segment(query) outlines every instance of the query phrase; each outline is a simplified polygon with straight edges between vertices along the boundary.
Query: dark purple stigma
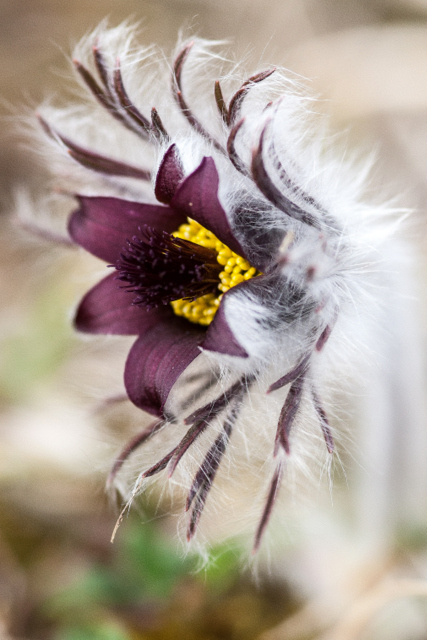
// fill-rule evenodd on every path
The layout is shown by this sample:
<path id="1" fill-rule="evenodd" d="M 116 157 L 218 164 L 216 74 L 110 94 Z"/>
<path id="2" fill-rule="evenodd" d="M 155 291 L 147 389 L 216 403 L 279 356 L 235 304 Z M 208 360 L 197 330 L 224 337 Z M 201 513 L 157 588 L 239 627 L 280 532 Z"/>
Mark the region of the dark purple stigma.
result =
<path id="1" fill-rule="evenodd" d="M 145 225 L 138 228 L 139 234 L 128 240 L 114 266 L 120 274 L 116 277 L 124 284 L 121 285 L 125 290 L 135 294 L 133 305 L 144 306 L 148 309 L 180 299 L 192 301 L 206 294 L 216 292 L 219 282 L 219 273 L 223 270 L 216 258 L 216 251 L 176 237 L 164 231 L 160 232 Z"/>

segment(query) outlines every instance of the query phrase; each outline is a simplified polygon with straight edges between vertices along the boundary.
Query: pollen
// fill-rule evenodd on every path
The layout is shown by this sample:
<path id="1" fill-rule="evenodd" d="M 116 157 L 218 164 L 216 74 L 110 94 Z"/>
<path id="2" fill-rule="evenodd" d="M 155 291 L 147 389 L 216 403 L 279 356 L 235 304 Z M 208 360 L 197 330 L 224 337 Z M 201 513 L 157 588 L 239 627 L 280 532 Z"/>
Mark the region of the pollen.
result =
<path id="1" fill-rule="evenodd" d="M 211 232 L 192 219 L 188 219 L 188 223 L 181 225 L 177 231 L 171 234 L 175 237 L 183 239 L 216 251 L 218 263 L 224 268 L 219 274 L 218 287 L 218 293 L 210 293 L 191 301 L 183 299 L 172 301 L 171 305 L 175 314 L 181 316 L 194 323 L 207 326 L 211 323 L 219 307 L 223 294 L 236 285 L 260 274 L 248 261 L 231 250 Z"/>

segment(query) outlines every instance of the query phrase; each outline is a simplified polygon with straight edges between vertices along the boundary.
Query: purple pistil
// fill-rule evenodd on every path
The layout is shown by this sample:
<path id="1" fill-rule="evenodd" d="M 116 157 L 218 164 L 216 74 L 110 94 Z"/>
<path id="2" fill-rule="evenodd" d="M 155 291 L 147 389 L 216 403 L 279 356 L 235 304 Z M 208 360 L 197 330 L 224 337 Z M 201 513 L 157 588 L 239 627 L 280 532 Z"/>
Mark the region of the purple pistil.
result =
<path id="1" fill-rule="evenodd" d="M 149 309 L 181 299 L 191 301 L 207 294 L 218 292 L 219 274 L 222 269 L 216 258 L 216 251 L 176 237 L 164 231 L 160 232 L 145 225 L 139 228 L 139 234 L 128 240 L 117 262 L 114 266 L 120 274 L 116 278 L 125 284 L 120 285 L 127 291 L 136 294 L 132 304 Z"/>

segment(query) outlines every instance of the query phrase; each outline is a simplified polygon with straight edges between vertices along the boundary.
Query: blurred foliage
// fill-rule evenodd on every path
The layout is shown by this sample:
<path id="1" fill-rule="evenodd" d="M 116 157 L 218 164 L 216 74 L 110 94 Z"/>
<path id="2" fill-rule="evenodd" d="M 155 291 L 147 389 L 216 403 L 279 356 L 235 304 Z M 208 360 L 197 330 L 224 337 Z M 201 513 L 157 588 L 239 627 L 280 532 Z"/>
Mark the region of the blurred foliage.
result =
<path id="1" fill-rule="evenodd" d="M 99 625 L 80 625 L 77 627 L 65 629 L 57 635 L 57 640 L 88 640 L 90 637 L 90 640 L 129 640 L 130 636 L 112 623 L 100 622 Z"/>
<path id="2" fill-rule="evenodd" d="M 158 520 L 142 524 L 133 517 L 124 527 L 116 551 L 107 562 L 94 563 L 81 578 L 46 601 L 42 608 L 44 616 L 56 624 L 55 640 L 118 640 L 184 638 L 216 639 L 223 638 L 250 640 L 278 619 L 276 605 L 281 602 L 280 612 L 290 606 L 284 585 L 274 585 L 274 598 L 269 585 L 256 591 L 248 576 L 241 576 L 240 549 L 236 543 L 213 548 L 205 567 L 199 572 L 200 558 L 195 555 L 185 555 L 162 531 Z"/>
<path id="3" fill-rule="evenodd" d="M 59 516 L 47 506 L 45 512 L 39 508 L 39 499 L 46 500 L 50 482 L 45 483 L 43 496 L 38 496 L 39 484 L 34 493 L 28 484 L 5 491 L 0 500 L 0 562 L 3 570 L 0 576 L 0 593 L 7 591 L 10 602 L 8 625 L 14 639 L 42 640 L 174 640 L 181 638 L 188 640 L 255 640 L 261 632 L 278 623 L 284 615 L 295 610 L 297 603 L 284 583 L 277 583 L 265 576 L 257 587 L 249 572 L 242 569 L 242 549 L 236 541 L 213 547 L 207 560 L 194 553 L 186 554 L 169 533 L 174 523 L 168 517 L 154 518 L 149 508 L 144 522 L 134 513 L 124 522 L 113 546 L 109 541 L 115 520 L 107 515 L 105 507 L 93 500 L 94 489 L 80 483 Z M 66 514 L 73 502 L 80 506 L 80 512 L 74 507 Z"/>
<path id="4" fill-rule="evenodd" d="M 148 598 L 163 600 L 169 597 L 178 580 L 195 568 L 191 559 L 181 557 L 168 539 L 161 535 L 153 523 L 145 523 L 127 522 L 121 539 L 111 565 L 95 564 L 82 579 L 52 599 L 49 606 L 51 613 L 69 614 L 73 617 L 76 612 L 89 611 L 98 606 L 123 605 L 136 605 Z"/>
<path id="5" fill-rule="evenodd" d="M 2 352 L 0 362 L 0 394 L 10 401 L 22 401 L 36 384 L 43 384 L 49 376 L 53 375 L 60 364 L 66 357 L 68 353 L 68 348 L 71 341 L 72 331 L 67 315 L 64 311 L 68 305 L 68 301 L 64 295 L 63 281 L 49 279 L 46 286 L 38 289 L 37 295 L 29 306 L 25 322 L 20 324 L 1 341 Z"/>

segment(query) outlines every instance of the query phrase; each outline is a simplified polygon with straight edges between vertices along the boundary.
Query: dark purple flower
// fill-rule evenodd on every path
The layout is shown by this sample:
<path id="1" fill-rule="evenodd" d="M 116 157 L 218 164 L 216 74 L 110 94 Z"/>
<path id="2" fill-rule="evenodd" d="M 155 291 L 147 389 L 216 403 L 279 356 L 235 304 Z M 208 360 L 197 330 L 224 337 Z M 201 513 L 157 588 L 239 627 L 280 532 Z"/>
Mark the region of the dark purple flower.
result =
<path id="1" fill-rule="evenodd" d="M 111 334 L 135 334 L 140 336 L 131 351 L 125 368 L 125 385 L 130 398 L 139 408 L 163 418 L 163 410 L 171 388 L 181 374 L 203 349 L 238 357 L 248 356 L 229 326 L 223 313 L 218 311 L 208 328 L 177 316 L 169 302 L 182 299 L 194 300 L 210 293 L 219 292 L 221 265 L 215 260 L 218 252 L 170 235 L 186 222 L 189 211 L 194 220 L 213 233 L 224 244 L 244 258 L 246 254 L 233 234 L 224 211 L 218 199 L 219 178 L 213 159 L 206 157 L 194 172 L 177 184 L 168 205 L 150 205 L 113 198 L 79 197 L 80 208 L 71 215 L 68 232 L 74 241 L 97 257 L 115 265 L 116 271 L 97 284 L 82 300 L 76 315 L 76 327 L 83 332 Z M 156 192 L 163 202 L 169 191 L 167 162 L 163 162 L 157 175 Z M 237 286 L 243 290 L 252 288 L 248 279 Z M 174 150 L 172 145 L 166 154 L 166 159 Z"/>
<path id="2" fill-rule="evenodd" d="M 130 455 L 165 424 L 180 423 L 189 426 L 183 438 L 169 452 L 139 476 L 138 484 L 167 468 L 170 476 L 193 443 L 215 423 L 221 427 L 205 454 L 189 488 L 186 510 L 190 511 L 187 538 L 193 536 L 222 459 L 238 424 L 243 431 L 252 399 L 261 392 L 268 403 L 263 420 L 275 423 L 270 454 L 275 460 L 275 468 L 254 540 L 258 548 L 286 470 L 302 407 L 310 407 L 329 454 L 334 450 L 333 438 L 315 381 L 334 326 L 353 295 L 347 276 L 355 266 L 344 229 L 349 222 L 328 207 L 315 170 L 321 154 L 316 145 L 310 157 L 298 137 L 297 115 L 305 114 L 301 99 L 292 94 L 288 105 L 285 95 L 260 107 L 259 88 L 267 83 L 275 69 L 260 72 L 247 79 L 227 102 L 217 80 L 213 93 L 219 117 L 214 122 L 198 118 L 183 95 L 183 70 L 194 43 L 189 43 L 180 51 L 173 66 L 172 92 L 180 122 L 163 120 L 162 103 L 147 116 L 139 110 L 126 92 L 119 61 L 113 69 L 97 44 L 93 50 L 95 74 L 79 62 L 75 62 L 77 72 L 96 100 L 116 121 L 135 134 L 157 154 L 157 169 L 153 172 L 155 201 L 132 201 L 130 182 L 143 181 L 146 194 L 150 171 L 82 147 L 40 118 L 45 131 L 68 151 L 73 160 L 122 189 L 123 197 L 78 195 L 79 206 L 69 219 L 69 233 L 73 241 L 111 266 L 112 272 L 87 293 L 77 309 L 75 325 L 83 333 L 137 335 L 126 362 L 124 378 L 127 393 L 134 405 L 156 417 L 156 421 L 127 444 L 115 462 L 109 481 L 113 481 Z M 197 358 L 201 364 L 189 402 L 174 396 L 174 388 Z M 278 410 L 272 398 L 277 392 L 283 396 Z M 285 129 L 294 148 L 287 153 Z M 303 166 L 310 160 L 314 177 Z M 220 393 L 211 395 L 215 384 Z M 296 150 L 301 147 L 301 163 Z"/>

